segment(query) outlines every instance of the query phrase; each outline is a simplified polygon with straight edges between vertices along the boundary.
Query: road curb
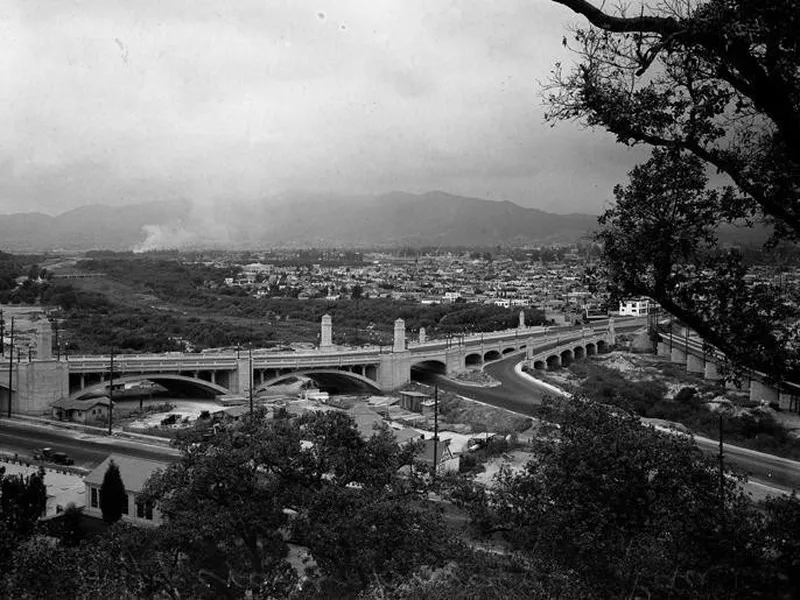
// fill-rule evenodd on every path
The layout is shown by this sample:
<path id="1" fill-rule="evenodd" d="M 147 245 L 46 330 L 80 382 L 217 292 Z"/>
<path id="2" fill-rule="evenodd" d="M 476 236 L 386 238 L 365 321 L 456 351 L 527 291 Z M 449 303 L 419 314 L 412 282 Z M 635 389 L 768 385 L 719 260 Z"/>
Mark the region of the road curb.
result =
<path id="1" fill-rule="evenodd" d="M 523 361 L 521 361 L 514 366 L 514 370 L 517 375 L 526 380 L 550 391 L 559 396 L 566 397 L 570 397 L 570 394 L 558 387 L 549 383 L 545 382 L 526 373 L 522 369 Z"/>

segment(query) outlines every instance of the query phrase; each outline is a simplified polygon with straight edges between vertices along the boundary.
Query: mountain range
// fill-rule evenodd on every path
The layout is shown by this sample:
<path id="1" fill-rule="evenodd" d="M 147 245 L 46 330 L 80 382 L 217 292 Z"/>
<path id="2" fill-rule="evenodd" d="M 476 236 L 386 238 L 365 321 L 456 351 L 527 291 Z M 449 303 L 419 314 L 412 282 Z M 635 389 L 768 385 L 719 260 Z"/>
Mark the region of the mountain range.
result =
<path id="1" fill-rule="evenodd" d="M 102 205 L 85 206 L 54 216 L 38 213 L 0 214 L 0 249 L 15 252 L 107 250 L 145 250 L 161 248 L 202 248 L 319 247 L 476 246 L 540 244 L 575 242 L 585 237 L 597 224 L 597 216 L 585 214 L 560 215 L 523 207 L 508 201 L 499 202 L 435 192 L 417 195 L 399 191 L 379 196 L 363 197 L 292 194 L 255 203 L 241 202 L 202 204 L 180 200 L 113 207 Z"/>

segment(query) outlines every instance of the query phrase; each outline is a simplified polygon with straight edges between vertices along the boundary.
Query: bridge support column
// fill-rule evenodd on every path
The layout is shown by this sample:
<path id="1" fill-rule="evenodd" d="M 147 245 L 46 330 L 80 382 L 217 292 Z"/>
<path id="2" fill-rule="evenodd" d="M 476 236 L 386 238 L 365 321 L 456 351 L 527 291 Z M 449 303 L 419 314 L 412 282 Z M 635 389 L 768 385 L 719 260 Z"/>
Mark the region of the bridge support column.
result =
<path id="1" fill-rule="evenodd" d="M 236 360 L 237 367 L 235 372 L 233 372 L 229 382 L 229 388 L 234 392 L 240 394 L 249 394 L 250 378 L 249 370 L 251 364 L 249 358 L 240 358 Z"/>
<path id="2" fill-rule="evenodd" d="M 216 371 L 212 370 L 210 373 L 210 379 L 211 383 L 216 384 Z"/>
<path id="3" fill-rule="evenodd" d="M 750 400 L 754 402 L 762 402 L 768 404 L 779 402 L 779 388 L 769 385 L 757 380 L 752 380 L 750 386 Z"/>
<path id="4" fill-rule="evenodd" d="M 706 360 L 704 367 L 704 379 L 711 381 L 719 381 L 723 379 L 722 375 L 718 372 L 718 365 L 712 360 Z"/>
<path id="5" fill-rule="evenodd" d="M 450 348 L 446 353 L 446 358 L 445 358 L 447 374 L 453 374 L 465 371 L 466 367 L 465 361 L 466 351 L 463 350 L 463 347 Z"/>
<path id="6" fill-rule="evenodd" d="M 661 357 L 671 357 L 671 352 L 668 343 L 661 341 L 657 343 L 657 355 Z"/>
<path id="7" fill-rule="evenodd" d="M 700 374 L 705 372 L 704 358 L 691 354 L 687 354 L 687 372 Z"/>
<path id="8" fill-rule="evenodd" d="M 672 363 L 679 364 L 685 364 L 687 361 L 687 356 L 685 351 L 677 347 L 673 347 L 671 353 L 670 359 Z"/>
<path id="9" fill-rule="evenodd" d="M 422 326 L 419 330 L 419 335 L 418 340 L 420 344 L 422 344 L 426 342 L 426 329 Z"/>
<path id="10" fill-rule="evenodd" d="M 397 389 L 410 382 L 411 378 L 411 359 L 409 351 L 403 352 L 396 352 L 380 355 L 376 376 L 376 382 L 379 388 L 386 393 Z"/>
<path id="11" fill-rule="evenodd" d="M 42 415 L 51 413 L 51 405 L 58 400 L 69 397 L 69 374 L 68 363 L 54 360 L 47 361 L 35 361 L 28 363 L 16 363 L 16 367 L 14 391 L 12 398 L 12 414 Z"/>

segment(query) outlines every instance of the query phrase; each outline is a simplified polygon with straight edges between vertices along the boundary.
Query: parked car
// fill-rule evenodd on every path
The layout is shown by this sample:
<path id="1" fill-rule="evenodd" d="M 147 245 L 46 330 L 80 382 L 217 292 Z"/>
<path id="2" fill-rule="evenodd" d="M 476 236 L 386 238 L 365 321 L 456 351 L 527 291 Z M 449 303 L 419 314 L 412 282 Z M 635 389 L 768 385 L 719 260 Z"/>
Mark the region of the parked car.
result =
<path id="1" fill-rule="evenodd" d="M 70 465 L 74 464 L 74 460 L 65 453 L 56 451 L 49 447 L 46 447 L 39 450 L 34 451 L 33 458 L 36 460 L 52 462 L 56 464 L 66 465 Z"/>

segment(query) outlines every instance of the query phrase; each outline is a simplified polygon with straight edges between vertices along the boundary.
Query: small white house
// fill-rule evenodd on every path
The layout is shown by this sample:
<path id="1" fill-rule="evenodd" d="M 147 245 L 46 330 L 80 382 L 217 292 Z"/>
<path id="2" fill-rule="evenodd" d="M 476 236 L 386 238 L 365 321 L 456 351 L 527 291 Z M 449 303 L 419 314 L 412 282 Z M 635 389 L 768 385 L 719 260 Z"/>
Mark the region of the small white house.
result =
<path id="1" fill-rule="evenodd" d="M 112 454 L 86 476 L 84 480 L 86 497 L 84 513 L 95 517 L 102 518 L 102 512 L 100 508 L 100 492 L 105 474 L 111 461 L 117 465 L 127 494 L 127 503 L 124 505 L 122 519 L 135 524 L 157 525 L 161 523 L 161 515 L 157 507 L 140 497 L 147 481 L 152 474 L 159 470 L 168 467 L 167 463 L 142 459 L 120 454 Z"/>
<path id="2" fill-rule="evenodd" d="M 646 298 L 639 298 L 637 299 L 625 300 L 620 302 L 619 313 L 620 316 L 634 316 L 632 317 L 646 316 L 649 312 L 650 301 Z"/>

